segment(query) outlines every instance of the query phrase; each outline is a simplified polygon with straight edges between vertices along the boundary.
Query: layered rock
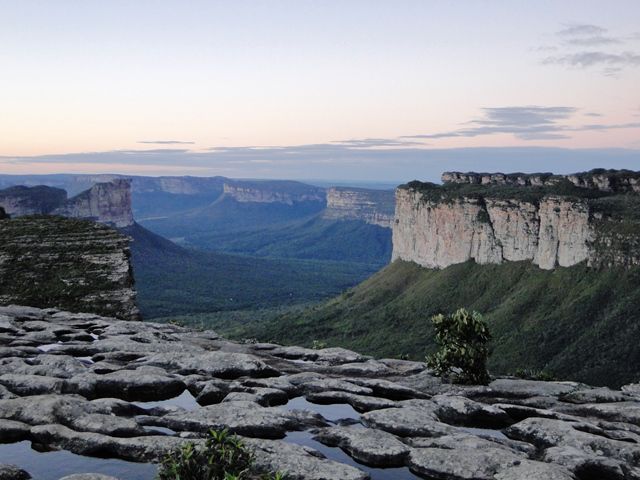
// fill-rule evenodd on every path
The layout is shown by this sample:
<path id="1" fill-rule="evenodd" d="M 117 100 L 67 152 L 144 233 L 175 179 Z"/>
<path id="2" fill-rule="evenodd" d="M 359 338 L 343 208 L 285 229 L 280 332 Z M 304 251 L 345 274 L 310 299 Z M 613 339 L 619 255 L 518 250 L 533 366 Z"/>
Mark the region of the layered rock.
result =
<path id="1" fill-rule="evenodd" d="M 391 228 L 394 217 L 394 196 L 392 191 L 376 190 L 354 188 L 332 187 L 326 192 L 327 204 L 326 210 L 323 213 L 323 218 L 329 219 L 348 220 L 359 220 L 373 225 L 377 225 L 386 228 Z"/>
<path id="2" fill-rule="evenodd" d="M 507 185 L 518 186 L 554 186 L 566 180 L 577 187 L 611 193 L 617 193 L 640 192 L 640 172 L 625 170 L 615 170 L 596 169 L 586 172 L 564 175 L 555 175 L 551 173 L 538 173 L 530 174 L 518 173 L 506 174 L 502 173 L 450 172 L 444 172 L 441 177 L 443 184 Z"/>
<path id="3" fill-rule="evenodd" d="M 626 190 L 621 194 L 618 187 L 606 193 L 607 186 L 602 182 L 592 189 L 597 193 L 581 192 L 585 185 L 575 185 L 565 178 L 545 174 L 535 175 L 475 174 L 443 173 L 444 187 L 416 182 L 398 188 L 396 192 L 396 211 L 393 229 L 393 259 L 412 261 L 428 268 L 441 268 L 471 260 L 481 264 L 500 263 L 504 261 L 530 261 L 544 269 L 571 266 L 585 261 L 591 266 L 628 266 L 640 265 L 640 217 L 637 213 L 640 202 L 639 196 Z M 633 185 L 633 174 L 610 173 L 607 178 L 616 178 L 616 185 Z M 596 178 L 585 174 L 575 174 L 575 179 Z"/>
<path id="4" fill-rule="evenodd" d="M 129 239 L 111 228 L 89 221 L 50 216 L 30 216 L 0 221 L 0 304 L 20 303 L 37 307 L 55 306 L 78 312 L 92 312 L 124 319 L 138 319 L 139 315 L 135 302 L 132 271 L 129 259 Z"/>
<path id="5" fill-rule="evenodd" d="M 131 226 L 134 222 L 131 207 L 131 181 L 127 179 L 116 179 L 110 182 L 96 184 L 89 189 L 68 200 L 63 206 L 54 210 L 51 214 L 69 217 L 89 219 L 119 228 Z"/>
<path id="6" fill-rule="evenodd" d="M 5 211 L 5 212 L 13 217 L 38 214 L 48 214 L 65 203 L 67 199 L 67 193 L 61 189 L 41 185 L 32 187 L 22 186 L 13 186 L 0 191 L 0 205 Z"/>
<path id="7" fill-rule="evenodd" d="M 251 182 L 247 181 L 229 181 L 224 183 L 224 195 L 242 203 L 279 203 L 289 205 L 305 202 L 325 202 L 325 194 L 324 189 L 297 182 L 283 181 L 266 181 L 262 182 L 258 181 Z"/>

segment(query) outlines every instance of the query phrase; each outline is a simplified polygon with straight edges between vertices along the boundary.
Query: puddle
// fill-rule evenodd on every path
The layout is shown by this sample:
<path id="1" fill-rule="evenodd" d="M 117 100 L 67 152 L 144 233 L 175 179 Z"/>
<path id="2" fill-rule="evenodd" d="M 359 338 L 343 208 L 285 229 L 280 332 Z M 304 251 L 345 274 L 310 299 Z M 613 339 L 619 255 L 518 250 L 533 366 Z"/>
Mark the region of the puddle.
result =
<path id="1" fill-rule="evenodd" d="M 167 435 L 172 435 L 170 436 L 176 435 L 177 432 L 165 427 L 155 426 L 143 426 L 143 429 L 149 432 L 155 433 L 159 433 Z"/>
<path id="2" fill-rule="evenodd" d="M 98 335 L 93 333 L 90 333 L 88 334 L 92 337 L 94 341 L 99 339 L 99 336 Z"/>
<path id="3" fill-rule="evenodd" d="M 194 410 L 200 407 L 195 398 L 188 390 L 184 390 L 184 392 L 178 396 L 170 399 L 160 401 L 138 402 L 132 402 L 136 405 L 142 408 L 147 409 L 158 407 L 164 407 L 175 406 L 183 408 L 186 410 Z"/>
<path id="4" fill-rule="evenodd" d="M 59 342 L 51 344 L 47 344 L 38 346 L 37 349 L 43 352 L 48 352 L 62 347 L 62 342 L 59 341 Z"/>
<path id="5" fill-rule="evenodd" d="M 0 463 L 13 464 L 28 471 L 34 480 L 57 480 L 68 475 L 80 473 L 97 473 L 127 480 L 154 480 L 158 468 L 152 464 L 134 463 L 116 459 L 108 459 L 80 456 L 67 451 L 39 452 L 31 448 L 31 443 L 27 441 L 17 443 L 0 445 Z"/>
<path id="6" fill-rule="evenodd" d="M 313 435 L 307 431 L 305 432 L 288 432 L 283 440 L 289 443 L 305 446 L 312 448 L 320 452 L 327 458 L 334 461 L 352 466 L 369 474 L 372 480 L 420 480 L 420 477 L 415 476 L 408 468 L 376 468 L 363 465 L 357 462 L 339 448 L 335 447 L 329 447 L 312 439 Z"/>
<path id="7" fill-rule="evenodd" d="M 94 364 L 94 361 L 93 361 L 91 356 L 88 356 L 84 357 L 74 357 L 81 362 L 86 365 L 89 365 Z"/>
<path id="8" fill-rule="evenodd" d="M 282 406 L 285 410 L 307 410 L 321 414 L 326 420 L 334 423 L 345 419 L 360 420 L 360 414 L 348 404 L 318 404 L 309 402 L 303 397 L 297 397 L 290 400 L 287 404 Z"/>
<path id="9" fill-rule="evenodd" d="M 510 439 L 499 430 L 485 429 L 482 428 L 458 427 L 462 430 L 473 435 L 489 437 L 502 440 L 508 440 Z"/>

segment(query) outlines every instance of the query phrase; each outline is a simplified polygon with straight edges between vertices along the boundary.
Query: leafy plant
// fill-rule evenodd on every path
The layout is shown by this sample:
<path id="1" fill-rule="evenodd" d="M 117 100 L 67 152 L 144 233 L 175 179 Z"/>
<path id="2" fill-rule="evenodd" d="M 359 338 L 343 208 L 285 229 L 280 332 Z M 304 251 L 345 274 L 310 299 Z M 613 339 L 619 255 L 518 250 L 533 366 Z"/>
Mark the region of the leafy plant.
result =
<path id="1" fill-rule="evenodd" d="M 431 320 L 435 330 L 436 342 L 440 345 L 440 349 L 435 353 L 427 357 L 427 363 L 439 376 L 450 377 L 455 383 L 474 384 L 487 384 L 490 379 L 486 366 L 489 355 L 488 342 L 492 339 L 487 325 L 478 312 L 469 312 L 463 308 L 450 315 L 434 315 Z"/>
<path id="2" fill-rule="evenodd" d="M 311 348 L 315 350 L 320 350 L 326 348 L 327 348 L 327 343 L 319 340 L 313 340 L 312 346 Z"/>
<path id="3" fill-rule="evenodd" d="M 555 376 L 547 371 L 543 370 L 529 369 L 520 368 L 516 370 L 515 375 L 516 377 L 529 380 L 548 381 L 554 381 L 558 379 Z"/>
<path id="4" fill-rule="evenodd" d="M 255 468 L 253 456 L 239 437 L 231 434 L 226 429 L 221 431 L 211 430 L 204 446 L 198 446 L 192 442 L 187 443 L 164 457 L 161 462 L 157 480 L 252 480 L 256 479 L 273 480 L 284 480 L 283 474 L 277 473 L 264 475 Z"/>

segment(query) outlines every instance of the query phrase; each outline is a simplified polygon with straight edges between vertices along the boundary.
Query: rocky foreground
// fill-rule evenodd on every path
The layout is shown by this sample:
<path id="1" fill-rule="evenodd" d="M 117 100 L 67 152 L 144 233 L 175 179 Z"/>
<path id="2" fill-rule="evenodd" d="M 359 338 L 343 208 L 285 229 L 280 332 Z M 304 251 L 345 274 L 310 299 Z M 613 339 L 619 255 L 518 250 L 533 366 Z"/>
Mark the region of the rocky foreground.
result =
<path id="1" fill-rule="evenodd" d="M 208 430 L 226 428 L 244 437 L 256 456 L 256 463 L 268 470 L 286 472 L 287 478 L 317 480 L 389 478 L 375 475 L 393 466 L 399 478 L 530 480 L 640 479 L 640 386 L 630 385 L 616 391 L 569 382 L 541 382 L 499 378 L 486 387 L 451 386 L 430 375 L 423 363 L 389 359 L 377 360 L 338 348 L 315 350 L 258 343 L 239 344 L 227 341 L 210 331 L 195 331 L 173 325 L 122 321 L 94 315 L 12 306 L 0 308 L 0 439 L 4 444 L 28 441 L 43 448 L 67 450 L 81 455 L 118 458 L 138 462 L 156 463 L 163 454 L 187 441 L 199 441 Z M 28 478 L 29 465 L 0 466 L 0 479 Z M 333 460 L 302 444 L 301 438 L 335 449 L 335 459 L 354 459 L 359 463 Z M 328 418 L 325 405 L 333 404 L 339 413 L 356 410 L 359 414 Z M 168 399 L 196 397 L 194 404 L 183 409 Z"/>

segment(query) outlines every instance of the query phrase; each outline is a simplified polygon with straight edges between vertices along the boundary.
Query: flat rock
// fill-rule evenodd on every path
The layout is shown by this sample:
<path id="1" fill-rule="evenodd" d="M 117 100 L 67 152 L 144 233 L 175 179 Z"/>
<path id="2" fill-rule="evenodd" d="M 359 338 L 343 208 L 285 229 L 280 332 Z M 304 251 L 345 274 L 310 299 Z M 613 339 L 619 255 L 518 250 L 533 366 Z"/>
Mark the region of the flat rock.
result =
<path id="1" fill-rule="evenodd" d="M 31 426 L 22 422 L 4 419 L 0 419 L 0 438 L 3 443 L 16 442 L 24 440 L 28 438 Z"/>
<path id="2" fill-rule="evenodd" d="M 496 379 L 488 385 L 488 392 L 492 395 L 504 398 L 524 398 L 537 396 L 556 397 L 562 395 L 566 395 L 579 388 L 580 384 L 573 382 L 551 382 L 530 380 L 518 379 Z"/>
<path id="3" fill-rule="evenodd" d="M 431 401 L 437 405 L 436 414 L 443 422 L 474 427 L 500 428 L 511 424 L 513 421 L 505 411 L 499 408 L 489 405 L 483 404 L 461 396 L 445 395 L 432 396 Z"/>
<path id="4" fill-rule="evenodd" d="M 169 413 L 161 417 L 146 417 L 139 422 L 148 425 L 165 427 L 175 431 L 189 431 L 206 433 L 211 429 L 227 429 L 234 433 L 247 436 L 263 438 L 282 438 L 287 431 L 302 430 L 313 427 L 326 426 L 324 419 L 318 414 L 301 410 L 293 410 L 289 411 L 275 407 L 264 408 L 251 401 L 234 401 L 204 407 L 188 412 L 182 411 Z"/>
<path id="5" fill-rule="evenodd" d="M 63 389 L 64 381 L 58 378 L 47 377 L 38 375 L 10 374 L 0 375 L 0 385 L 2 385 L 13 393 L 21 396 L 46 394 L 61 393 Z"/>
<path id="6" fill-rule="evenodd" d="M 507 468 L 497 473 L 494 477 L 495 480 L 533 480 L 537 479 L 544 480 L 576 480 L 576 477 L 567 469 L 559 466 L 546 463 L 527 460 L 523 460 L 518 464 Z"/>
<path id="7" fill-rule="evenodd" d="M 198 354 L 187 354 L 174 351 L 167 353 L 160 353 L 147 356 L 140 360 L 140 364 L 156 366 L 184 375 L 193 374 L 200 374 L 223 378 L 236 378 L 244 376 L 265 377 L 280 375 L 279 373 L 253 355 L 239 353 L 221 352 L 217 351 Z"/>
<path id="8" fill-rule="evenodd" d="M 503 449 L 495 449 L 487 448 L 480 450 L 464 447 L 452 449 L 432 448 L 415 449 L 411 451 L 409 463 L 411 470 L 425 477 L 450 480 L 493 480 L 495 475 L 521 463 L 522 458 Z"/>
<path id="9" fill-rule="evenodd" d="M 81 474 L 75 474 L 63 477 L 59 480 L 119 480 L 118 478 L 110 476 L 100 474 L 92 473 L 83 473 Z"/>
<path id="10" fill-rule="evenodd" d="M 141 370 L 120 370 L 101 375 L 93 373 L 86 373 L 78 375 L 67 381 L 66 392 L 71 393 L 77 393 L 89 398 L 114 397 L 129 400 L 143 401 L 148 400 L 162 400 L 175 397 L 185 390 L 186 386 L 181 380 L 172 376 Z"/>
<path id="11" fill-rule="evenodd" d="M 264 440 L 246 439 L 247 444 L 255 454 L 256 466 L 267 471 L 277 471 L 286 473 L 286 480 L 368 480 L 370 476 L 354 467 L 326 459 L 318 452 L 310 448 L 291 444 L 276 440 Z"/>
<path id="12" fill-rule="evenodd" d="M 439 420 L 435 413 L 435 403 L 433 406 L 425 405 L 421 407 L 417 405 L 397 408 L 390 408 L 368 412 L 361 416 L 363 423 L 369 427 L 383 430 L 404 437 L 408 436 L 413 437 L 423 436 L 428 437 L 445 435 L 455 433 L 456 428 L 441 422 Z"/>
<path id="13" fill-rule="evenodd" d="M 346 403 L 350 405 L 360 412 L 364 412 L 386 408 L 391 408 L 396 406 L 396 402 L 387 399 L 367 396 L 354 394 L 342 391 L 327 391 L 325 392 L 317 392 L 308 394 L 305 398 L 312 403 L 323 404 L 333 404 Z"/>
<path id="14" fill-rule="evenodd" d="M 593 388 L 575 390 L 560 396 L 560 401 L 578 404 L 599 403 L 604 403 L 623 402 L 633 400 L 632 396 L 620 391 L 615 391 L 605 387 Z"/>
<path id="15" fill-rule="evenodd" d="M 314 439 L 329 446 L 341 448 L 357 461 L 370 466 L 385 467 L 403 466 L 411 449 L 394 435 L 380 430 L 345 427 L 333 427 L 319 430 Z"/>

